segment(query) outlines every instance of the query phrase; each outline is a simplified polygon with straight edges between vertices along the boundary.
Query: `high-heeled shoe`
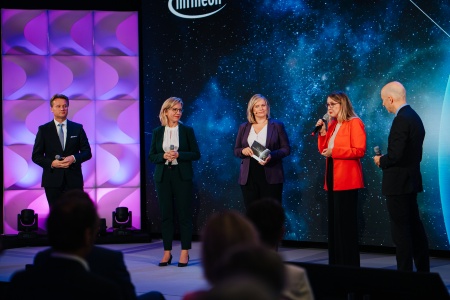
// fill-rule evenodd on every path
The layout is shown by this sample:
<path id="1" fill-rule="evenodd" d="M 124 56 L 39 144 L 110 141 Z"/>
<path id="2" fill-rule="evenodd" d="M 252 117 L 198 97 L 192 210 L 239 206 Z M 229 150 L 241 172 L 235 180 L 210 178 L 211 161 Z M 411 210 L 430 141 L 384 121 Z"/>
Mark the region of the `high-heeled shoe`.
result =
<path id="1" fill-rule="evenodd" d="M 188 261 L 186 263 L 182 263 L 178 262 L 178 267 L 186 267 L 188 265 L 189 259 L 189 254 L 188 256 Z"/>
<path id="2" fill-rule="evenodd" d="M 171 264 L 172 259 L 172 255 L 171 253 L 169 260 L 166 262 L 161 262 L 157 265 L 160 267 L 167 266 Z"/>

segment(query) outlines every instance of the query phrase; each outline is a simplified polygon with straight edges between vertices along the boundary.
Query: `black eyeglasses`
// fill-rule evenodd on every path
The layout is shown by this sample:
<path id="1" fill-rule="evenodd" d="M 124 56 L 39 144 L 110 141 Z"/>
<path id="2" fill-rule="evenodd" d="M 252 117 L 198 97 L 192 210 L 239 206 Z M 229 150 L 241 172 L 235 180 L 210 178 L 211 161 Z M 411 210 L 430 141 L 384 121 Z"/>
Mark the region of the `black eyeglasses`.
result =
<path id="1" fill-rule="evenodd" d="M 326 106 L 328 108 L 332 107 L 330 108 L 332 108 L 337 105 L 341 103 L 336 103 L 338 102 L 334 103 L 327 103 Z"/>
<path id="2" fill-rule="evenodd" d="M 175 113 L 179 112 L 180 113 L 184 112 L 183 111 L 183 109 L 173 108 L 170 109 Z"/>

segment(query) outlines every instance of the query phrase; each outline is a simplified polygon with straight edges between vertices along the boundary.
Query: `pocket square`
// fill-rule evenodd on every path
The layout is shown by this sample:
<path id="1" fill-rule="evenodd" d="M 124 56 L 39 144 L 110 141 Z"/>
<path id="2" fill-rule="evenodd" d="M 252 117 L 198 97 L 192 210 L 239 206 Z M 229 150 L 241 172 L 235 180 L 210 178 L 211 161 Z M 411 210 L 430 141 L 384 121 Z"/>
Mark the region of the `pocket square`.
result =
<path id="1" fill-rule="evenodd" d="M 70 138 L 77 138 L 77 136 L 70 136 Z"/>

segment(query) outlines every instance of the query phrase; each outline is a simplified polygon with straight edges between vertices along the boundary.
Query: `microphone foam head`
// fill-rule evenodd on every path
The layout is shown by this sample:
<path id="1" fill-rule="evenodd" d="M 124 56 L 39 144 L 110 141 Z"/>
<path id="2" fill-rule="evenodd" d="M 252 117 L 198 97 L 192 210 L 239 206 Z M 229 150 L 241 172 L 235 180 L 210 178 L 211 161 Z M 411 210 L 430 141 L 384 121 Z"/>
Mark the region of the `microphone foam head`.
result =
<path id="1" fill-rule="evenodd" d="M 379 146 L 375 146 L 374 149 L 375 154 L 377 155 L 381 155 L 381 152 Z"/>

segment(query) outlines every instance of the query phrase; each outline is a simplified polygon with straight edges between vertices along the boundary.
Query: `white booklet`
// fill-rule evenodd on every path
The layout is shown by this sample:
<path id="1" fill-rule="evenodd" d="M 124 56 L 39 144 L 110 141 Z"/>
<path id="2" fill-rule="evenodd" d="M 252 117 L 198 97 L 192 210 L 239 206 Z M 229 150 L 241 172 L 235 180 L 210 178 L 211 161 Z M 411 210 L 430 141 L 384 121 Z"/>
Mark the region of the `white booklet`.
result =
<path id="1" fill-rule="evenodd" d="M 251 148 L 254 154 L 251 156 L 255 159 L 260 162 L 265 160 L 267 158 L 271 151 L 261 144 L 255 140 L 251 146 Z"/>

